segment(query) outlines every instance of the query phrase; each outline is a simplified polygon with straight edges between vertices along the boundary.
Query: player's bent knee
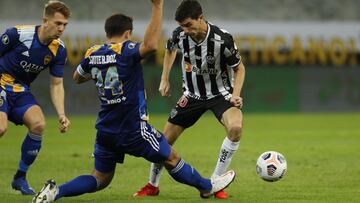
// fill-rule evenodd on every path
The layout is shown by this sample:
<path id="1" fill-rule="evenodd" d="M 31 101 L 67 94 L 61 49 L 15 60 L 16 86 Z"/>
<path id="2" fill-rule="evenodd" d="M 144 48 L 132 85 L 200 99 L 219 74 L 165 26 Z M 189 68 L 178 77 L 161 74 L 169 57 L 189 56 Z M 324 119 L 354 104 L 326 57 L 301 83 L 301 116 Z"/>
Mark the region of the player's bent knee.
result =
<path id="1" fill-rule="evenodd" d="M 240 124 L 234 124 L 236 125 L 232 125 L 229 130 L 231 132 L 235 134 L 240 134 L 242 130 L 242 125 Z"/>
<path id="2" fill-rule="evenodd" d="M 173 149 L 172 149 L 171 153 L 168 159 L 163 163 L 165 168 L 169 170 L 170 170 L 176 167 L 177 163 L 179 162 L 181 158 L 179 154 Z"/>
<path id="3" fill-rule="evenodd" d="M 43 133 L 45 129 L 45 121 L 38 121 L 34 123 L 30 126 L 30 130 L 31 132 L 39 135 L 43 134 Z"/>
<path id="4" fill-rule="evenodd" d="M 99 181 L 99 184 L 96 191 L 99 191 L 105 188 L 111 183 L 111 178 L 110 180 L 106 179 Z"/>
<path id="5" fill-rule="evenodd" d="M 240 123 L 234 123 L 232 124 L 228 127 L 229 140 L 234 141 L 234 142 L 239 141 L 242 133 L 242 124 Z"/>
<path id="6" fill-rule="evenodd" d="M 114 172 L 107 173 L 103 173 L 96 171 L 94 171 L 92 175 L 95 177 L 98 183 L 97 191 L 101 190 L 107 187 L 111 182 L 113 178 L 114 174 Z"/>

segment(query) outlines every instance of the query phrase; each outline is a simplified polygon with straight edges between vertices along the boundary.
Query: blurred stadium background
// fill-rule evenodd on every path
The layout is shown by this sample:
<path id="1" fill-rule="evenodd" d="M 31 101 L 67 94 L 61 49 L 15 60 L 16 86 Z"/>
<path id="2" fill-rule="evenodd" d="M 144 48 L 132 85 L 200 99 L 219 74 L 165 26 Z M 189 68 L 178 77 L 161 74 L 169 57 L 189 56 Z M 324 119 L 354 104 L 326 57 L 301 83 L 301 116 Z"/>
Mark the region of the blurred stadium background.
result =
<path id="1" fill-rule="evenodd" d="M 231 195 L 230 202 L 360 202 L 359 190 L 360 186 L 359 143 L 360 125 L 360 0 L 200 0 L 207 19 L 232 33 L 240 50 L 246 69 L 246 77 L 242 95 L 244 99 L 244 137 L 239 151 L 233 159 L 231 167 L 238 172 L 238 178 L 228 190 Z M 106 17 L 114 12 L 123 12 L 134 17 L 135 23 L 134 37 L 140 39 L 150 16 L 150 0 L 64 0 L 72 10 L 72 17 L 63 37 L 68 50 L 68 63 L 65 69 L 66 109 L 72 120 L 72 126 L 66 136 L 58 136 L 56 116 L 47 117 L 46 138 L 39 158 L 30 171 L 28 178 L 33 187 L 39 191 L 45 179 L 56 178 L 60 184 L 78 174 L 88 173 L 92 167 L 91 155 L 95 130 L 93 126 L 99 103 L 92 83 L 77 85 L 72 81 L 72 74 L 87 48 L 95 43 L 102 43 L 104 39 L 103 24 Z M 128 156 L 125 164 L 117 169 L 119 174 L 105 191 L 80 197 L 65 199 L 59 202 L 199 202 L 196 190 L 177 184 L 165 174 L 162 179 L 162 194 L 154 199 L 134 200 L 131 196 L 148 178 L 148 163 Z M 204 175 L 210 175 L 214 166 L 219 147 L 225 132 L 213 116 L 209 115 L 201 119 L 194 128 L 187 130 L 175 146 L 187 161 L 194 164 Z M 181 94 L 180 66 L 178 61 L 172 72 L 172 98 L 162 98 L 157 91 L 160 80 L 163 48 L 143 62 L 151 123 L 161 130 L 166 120 L 167 115 Z M 20 144 L 27 129 L 10 125 L 8 132 L 0 141 L 0 202 L 29 202 L 30 198 L 21 196 L 9 187 L 20 153 Z M 19 24 L 40 24 L 45 0 L 0 0 L 0 29 L 2 33 L 7 27 Z M 287 159 L 289 170 L 284 179 L 272 185 L 260 180 L 255 173 L 255 164 L 258 155 L 267 150 L 281 151 Z M 54 115 L 54 110 L 49 98 L 48 71 L 44 71 L 31 87 L 46 115 Z M 173 19 L 175 10 L 180 0 L 165 0 L 163 46 L 176 25 Z"/>
<path id="2" fill-rule="evenodd" d="M 207 20 L 220 26 L 232 33 L 241 52 L 247 71 L 246 79 L 242 94 L 245 102 L 244 112 L 321 112 L 360 111 L 360 14 L 359 10 L 360 2 L 356 0 L 307 0 L 303 1 L 287 0 L 258 1 L 246 0 L 219 1 L 213 0 L 200 0 Z M 70 77 L 87 48 L 95 43 L 102 43 L 104 39 L 103 23 L 106 17 L 112 13 L 123 12 L 134 17 L 135 25 L 134 38 L 141 38 L 150 14 L 150 3 L 145 0 L 105 0 L 100 3 L 94 0 L 83 1 L 77 0 L 64 0 L 72 10 L 72 17 L 63 37 L 68 50 L 68 62 L 65 79 L 66 91 L 66 103 L 67 111 L 72 114 L 91 114 L 96 113 L 95 105 L 97 101 L 94 88 L 89 84 L 82 86 L 75 85 Z M 161 71 L 163 49 L 145 61 L 145 77 L 150 113 L 168 113 L 170 109 L 177 100 L 181 92 L 180 65 L 175 66 L 172 73 L 173 79 L 173 97 L 167 99 L 161 98 L 157 90 Z M 2 31 L 7 27 L 18 24 L 40 24 L 43 4 L 47 1 L 0 0 L 0 27 Z M 33 91 L 48 114 L 53 114 L 54 110 L 48 96 L 47 75 L 43 73 L 33 86 Z M 165 3 L 163 44 L 177 25 L 173 19 L 179 0 L 167 0 Z"/>

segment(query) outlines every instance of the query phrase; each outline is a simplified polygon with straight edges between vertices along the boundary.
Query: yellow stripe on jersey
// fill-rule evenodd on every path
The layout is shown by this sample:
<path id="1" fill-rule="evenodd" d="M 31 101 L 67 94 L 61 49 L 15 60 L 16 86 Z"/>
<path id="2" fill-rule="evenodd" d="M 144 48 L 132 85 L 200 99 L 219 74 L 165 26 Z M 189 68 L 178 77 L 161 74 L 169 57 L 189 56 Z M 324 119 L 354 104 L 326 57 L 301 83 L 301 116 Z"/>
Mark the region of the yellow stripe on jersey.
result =
<path id="1" fill-rule="evenodd" d="M 31 28 L 35 27 L 35 25 L 16 25 L 15 28 L 20 29 L 24 29 Z"/>
<path id="2" fill-rule="evenodd" d="M 1 73 L 1 77 L 0 82 L 2 86 L 7 84 L 9 85 L 13 85 L 15 80 L 11 75 L 3 73 L 2 75 Z"/>
<path id="3" fill-rule="evenodd" d="M 14 83 L 15 80 L 11 75 L 7 74 L 3 73 L 5 74 L 1 74 L 0 83 L 0 85 L 3 89 L 8 90 L 15 92 L 21 92 L 25 91 L 25 87 L 24 87 L 20 84 L 18 84 Z"/>
<path id="4" fill-rule="evenodd" d="M 118 43 L 119 44 L 111 44 L 110 48 L 115 52 L 118 54 L 121 54 L 122 44 Z"/>
<path id="5" fill-rule="evenodd" d="M 52 41 L 48 46 L 48 47 L 53 54 L 55 57 L 56 55 L 60 45 L 60 40 L 56 39 Z"/>
<path id="6" fill-rule="evenodd" d="M 85 58 L 88 58 L 92 53 L 96 51 L 100 48 L 102 47 L 100 45 L 96 45 L 88 49 L 85 55 Z"/>
<path id="7" fill-rule="evenodd" d="M 12 85 L 12 88 L 13 92 L 24 92 L 25 90 L 25 88 L 19 84 L 16 84 Z"/>

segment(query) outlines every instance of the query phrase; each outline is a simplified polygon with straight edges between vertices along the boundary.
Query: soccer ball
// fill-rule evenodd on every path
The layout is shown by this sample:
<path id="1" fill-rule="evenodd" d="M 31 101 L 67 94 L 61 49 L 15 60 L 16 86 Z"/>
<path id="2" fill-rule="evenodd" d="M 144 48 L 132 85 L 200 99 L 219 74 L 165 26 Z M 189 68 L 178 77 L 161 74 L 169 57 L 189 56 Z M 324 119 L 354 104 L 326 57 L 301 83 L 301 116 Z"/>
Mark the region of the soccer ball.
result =
<path id="1" fill-rule="evenodd" d="M 287 163 L 284 156 L 278 152 L 274 151 L 267 151 L 260 155 L 257 161 L 256 167 L 256 171 L 259 176 L 264 180 L 267 181 L 272 182 L 276 181 L 280 179 L 285 175 L 287 168 Z"/>

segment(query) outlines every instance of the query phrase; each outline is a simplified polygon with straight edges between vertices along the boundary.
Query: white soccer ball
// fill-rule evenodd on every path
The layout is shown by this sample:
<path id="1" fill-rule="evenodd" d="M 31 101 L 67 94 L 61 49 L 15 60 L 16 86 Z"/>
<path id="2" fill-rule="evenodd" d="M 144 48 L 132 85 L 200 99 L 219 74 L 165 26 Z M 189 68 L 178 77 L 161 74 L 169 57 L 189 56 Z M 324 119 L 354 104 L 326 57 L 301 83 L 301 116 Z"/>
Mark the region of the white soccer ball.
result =
<path id="1" fill-rule="evenodd" d="M 256 171 L 257 173 L 263 180 L 271 182 L 277 181 L 282 178 L 285 174 L 287 169 L 287 163 L 285 158 L 281 153 L 274 151 L 269 151 L 262 153 L 259 157 L 256 166 Z"/>

